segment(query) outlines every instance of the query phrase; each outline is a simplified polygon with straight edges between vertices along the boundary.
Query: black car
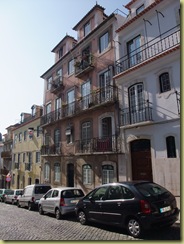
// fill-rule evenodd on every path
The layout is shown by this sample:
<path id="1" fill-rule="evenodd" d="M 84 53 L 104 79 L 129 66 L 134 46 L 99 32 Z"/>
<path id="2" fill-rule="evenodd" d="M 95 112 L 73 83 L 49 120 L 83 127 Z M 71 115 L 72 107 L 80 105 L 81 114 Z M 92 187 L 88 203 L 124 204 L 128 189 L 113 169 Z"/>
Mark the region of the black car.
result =
<path id="1" fill-rule="evenodd" d="M 176 204 L 176 200 L 172 193 L 156 183 L 145 181 L 134 181 L 132 182 L 124 182 L 105 184 L 93 190 L 78 202 L 75 209 L 79 222 L 84 225 L 89 221 L 92 221 L 101 223 L 121 226 L 126 229 L 131 236 L 136 237 L 140 237 L 145 230 L 160 226 L 170 226 L 176 222 L 179 214 L 179 210 Z"/>

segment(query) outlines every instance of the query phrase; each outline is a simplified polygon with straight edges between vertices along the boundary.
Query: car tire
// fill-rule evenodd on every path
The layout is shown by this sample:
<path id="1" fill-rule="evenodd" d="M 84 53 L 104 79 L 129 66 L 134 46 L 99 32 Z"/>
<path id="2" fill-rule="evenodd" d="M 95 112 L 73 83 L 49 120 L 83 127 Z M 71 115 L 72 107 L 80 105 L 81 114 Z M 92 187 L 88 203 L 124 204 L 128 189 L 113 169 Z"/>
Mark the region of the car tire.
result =
<path id="1" fill-rule="evenodd" d="M 38 210 L 40 215 L 43 215 L 44 213 L 44 212 L 41 205 L 40 204 Z"/>
<path id="2" fill-rule="evenodd" d="M 135 218 L 130 218 L 127 222 L 127 230 L 129 234 L 135 238 L 137 238 L 141 236 L 142 234 L 142 228 L 140 222 Z"/>
<path id="3" fill-rule="evenodd" d="M 81 210 L 78 212 L 78 216 L 77 214 L 79 222 L 83 225 L 86 225 L 88 221 L 87 220 L 87 219 L 86 215 L 84 211 Z"/>
<path id="4" fill-rule="evenodd" d="M 55 211 L 55 215 L 57 220 L 60 220 L 61 218 L 61 213 L 59 209 L 57 208 Z"/>
<path id="5" fill-rule="evenodd" d="M 14 205 L 14 200 L 12 200 L 12 205 Z"/>
<path id="6" fill-rule="evenodd" d="M 28 210 L 31 211 L 32 209 L 32 205 L 29 201 L 28 206 Z"/>
<path id="7" fill-rule="evenodd" d="M 17 207 L 20 208 L 21 206 L 18 200 L 17 202 Z"/>

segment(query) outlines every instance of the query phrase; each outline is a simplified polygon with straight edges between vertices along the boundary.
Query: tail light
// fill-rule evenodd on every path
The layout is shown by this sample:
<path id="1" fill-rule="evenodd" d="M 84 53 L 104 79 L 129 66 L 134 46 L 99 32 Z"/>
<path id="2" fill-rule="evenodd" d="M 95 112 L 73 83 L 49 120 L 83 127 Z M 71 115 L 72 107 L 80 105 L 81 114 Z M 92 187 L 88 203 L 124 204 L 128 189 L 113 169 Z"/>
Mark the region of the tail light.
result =
<path id="1" fill-rule="evenodd" d="M 60 198 L 60 206 L 65 206 L 65 202 L 64 198 Z"/>
<path id="2" fill-rule="evenodd" d="M 33 198 L 32 196 L 32 202 L 36 201 L 35 200 L 34 196 Z"/>
<path id="3" fill-rule="evenodd" d="M 142 213 L 146 214 L 150 214 L 151 213 L 151 209 L 150 205 L 147 201 L 143 200 L 140 200 L 141 210 Z"/>

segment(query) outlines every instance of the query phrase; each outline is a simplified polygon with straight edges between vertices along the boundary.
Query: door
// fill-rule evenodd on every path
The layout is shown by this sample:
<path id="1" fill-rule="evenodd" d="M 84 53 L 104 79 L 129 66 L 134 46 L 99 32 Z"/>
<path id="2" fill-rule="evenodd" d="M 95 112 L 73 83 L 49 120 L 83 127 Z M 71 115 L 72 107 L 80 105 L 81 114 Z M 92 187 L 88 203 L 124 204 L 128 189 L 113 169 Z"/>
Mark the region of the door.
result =
<path id="1" fill-rule="evenodd" d="M 71 163 L 70 162 L 67 166 L 67 186 L 70 187 L 74 187 L 74 165 Z"/>
<path id="2" fill-rule="evenodd" d="M 152 170 L 151 153 L 150 140 L 146 139 L 142 139 L 131 142 L 130 146 L 131 148 L 131 153 L 132 171 L 132 179 L 135 180 L 147 180 L 152 181 L 153 179 L 152 174 Z"/>
<path id="3" fill-rule="evenodd" d="M 138 36 L 136 37 L 127 43 L 127 47 L 128 59 L 128 67 L 131 67 L 135 65 L 141 61 L 141 55 L 140 48 L 141 42 L 141 38 L 142 37 Z"/>

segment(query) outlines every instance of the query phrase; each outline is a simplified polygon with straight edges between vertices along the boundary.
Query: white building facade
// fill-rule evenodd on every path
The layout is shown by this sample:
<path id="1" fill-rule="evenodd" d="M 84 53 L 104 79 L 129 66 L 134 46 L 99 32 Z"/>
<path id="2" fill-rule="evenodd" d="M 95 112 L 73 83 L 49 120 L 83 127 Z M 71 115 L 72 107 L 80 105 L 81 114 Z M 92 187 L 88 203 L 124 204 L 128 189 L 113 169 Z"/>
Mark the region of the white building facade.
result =
<path id="1" fill-rule="evenodd" d="M 119 88 L 120 104 L 120 130 L 125 154 L 123 158 L 122 169 L 119 180 L 151 180 L 165 187 L 173 193 L 177 198 L 179 203 L 180 195 L 180 0 L 132 0 L 125 6 L 129 11 L 126 21 L 117 31 L 116 48 L 116 74 L 114 78 Z"/>

